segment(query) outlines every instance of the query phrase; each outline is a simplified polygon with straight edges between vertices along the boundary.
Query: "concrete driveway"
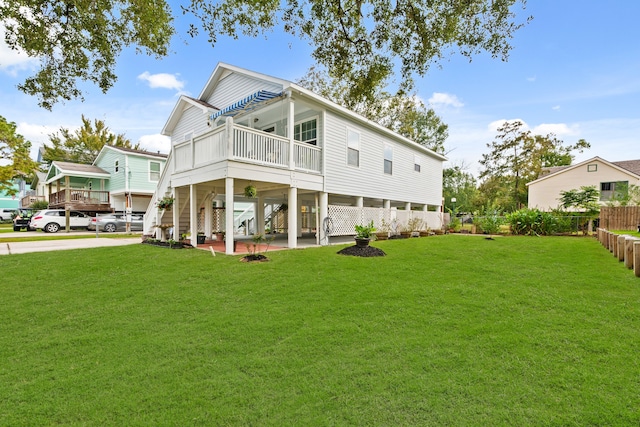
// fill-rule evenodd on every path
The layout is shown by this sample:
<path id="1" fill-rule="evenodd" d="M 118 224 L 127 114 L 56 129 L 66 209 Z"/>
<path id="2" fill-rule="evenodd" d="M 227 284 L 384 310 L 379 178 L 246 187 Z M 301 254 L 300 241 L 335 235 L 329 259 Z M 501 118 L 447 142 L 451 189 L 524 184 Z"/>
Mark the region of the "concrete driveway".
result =
<path id="1" fill-rule="evenodd" d="M 72 234 L 81 234 L 92 235 L 92 237 L 77 239 L 43 240 L 38 241 L 10 242 L 0 242 L 0 255 L 20 254 L 34 252 L 40 252 L 101 247 L 127 245 L 141 243 L 141 237 L 121 238 L 95 237 L 95 232 L 78 232 Z M 29 237 L 36 235 L 32 232 L 0 233 L 0 238 Z M 66 232 L 62 235 L 69 235 Z"/>

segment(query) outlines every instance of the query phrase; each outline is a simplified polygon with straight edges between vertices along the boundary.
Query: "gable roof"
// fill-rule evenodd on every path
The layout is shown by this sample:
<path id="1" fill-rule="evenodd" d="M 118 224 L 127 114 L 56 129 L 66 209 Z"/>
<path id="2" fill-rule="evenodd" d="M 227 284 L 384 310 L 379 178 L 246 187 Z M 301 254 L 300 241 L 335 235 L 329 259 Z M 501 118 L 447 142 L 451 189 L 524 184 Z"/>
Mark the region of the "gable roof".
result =
<path id="1" fill-rule="evenodd" d="M 113 151 L 121 153 L 126 155 L 129 154 L 134 155 L 140 157 L 150 158 L 154 160 L 166 161 L 168 155 L 163 153 L 146 151 L 147 150 L 139 150 L 125 147 L 105 145 L 103 147 L 94 161 L 93 164 L 96 165 L 99 161 L 104 156 L 107 151 Z"/>
<path id="2" fill-rule="evenodd" d="M 632 175 L 637 179 L 640 179 L 640 160 L 634 160 L 614 162 L 610 162 L 597 156 L 574 165 L 545 168 L 550 172 L 541 176 L 537 179 L 526 184 L 528 186 L 558 175 L 565 172 L 596 161 L 599 161 L 616 169 L 624 173 Z"/>
<path id="3" fill-rule="evenodd" d="M 58 161 L 53 161 L 50 166 L 46 176 L 45 184 L 55 181 L 65 176 L 71 176 L 89 178 L 110 178 L 110 174 L 99 166 Z"/>

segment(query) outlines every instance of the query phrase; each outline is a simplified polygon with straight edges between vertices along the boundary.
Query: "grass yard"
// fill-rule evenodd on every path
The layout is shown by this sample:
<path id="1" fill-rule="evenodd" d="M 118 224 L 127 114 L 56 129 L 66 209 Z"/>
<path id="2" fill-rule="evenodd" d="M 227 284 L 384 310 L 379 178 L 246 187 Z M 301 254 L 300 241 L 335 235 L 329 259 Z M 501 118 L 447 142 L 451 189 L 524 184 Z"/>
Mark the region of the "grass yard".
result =
<path id="1" fill-rule="evenodd" d="M 452 235 L 373 243 L 389 255 L 381 258 L 358 258 L 335 255 L 340 246 L 268 253 L 271 262 L 250 264 L 200 250 L 171 250 L 143 245 L 0 257 L 3 277 L 0 304 L 0 425 L 78 425 L 335 426 L 358 425 L 403 426 L 430 425 L 471 426 L 574 425 L 639 426 L 640 418 L 640 281 L 593 238 L 549 237 L 498 237 L 492 242 L 478 236 Z"/>

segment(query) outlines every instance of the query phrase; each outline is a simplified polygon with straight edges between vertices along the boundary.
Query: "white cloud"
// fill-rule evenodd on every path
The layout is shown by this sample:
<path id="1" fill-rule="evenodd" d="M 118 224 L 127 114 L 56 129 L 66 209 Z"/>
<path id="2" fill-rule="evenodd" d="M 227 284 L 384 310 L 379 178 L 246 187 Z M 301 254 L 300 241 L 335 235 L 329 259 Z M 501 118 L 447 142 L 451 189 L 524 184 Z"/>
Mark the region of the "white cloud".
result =
<path id="1" fill-rule="evenodd" d="M 495 134 L 497 134 L 498 128 L 502 127 L 505 123 L 505 122 L 512 123 L 518 121 L 523 122 L 523 127 L 521 128 L 525 131 L 529 130 L 529 126 L 528 125 L 524 120 L 517 118 L 515 119 L 502 119 L 493 121 L 489 123 L 487 127 L 489 131 L 490 131 Z"/>
<path id="2" fill-rule="evenodd" d="M 579 134 L 579 126 L 575 125 L 570 126 L 564 123 L 551 124 L 547 124 L 543 123 L 533 128 L 532 131 L 535 134 L 542 135 L 546 135 L 550 133 L 554 134 L 557 136 L 571 136 Z"/>
<path id="3" fill-rule="evenodd" d="M 164 135 L 158 134 L 153 134 L 151 135 L 144 135 L 139 138 L 138 142 L 142 149 L 153 152 L 158 152 L 166 154 L 170 151 L 171 141 L 169 137 Z"/>
<path id="4" fill-rule="evenodd" d="M 456 108 L 460 108 L 464 106 L 464 105 L 456 96 L 451 94 L 434 92 L 432 96 L 429 98 L 428 103 L 433 106 L 451 106 Z"/>
<path id="5" fill-rule="evenodd" d="M 16 76 L 19 71 L 34 68 L 38 62 L 38 58 L 29 57 L 24 51 L 11 49 L 5 42 L 5 28 L 0 24 L 0 70 L 1 70 L 12 76 Z"/>
<path id="6" fill-rule="evenodd" d="M 558 111 L 556 110 L 560 110 L 561 106 L 560 108 L 560 105 L 555 105 L 557 106 L 553 106 L 552 109 Z"/>
<path id="7" fill-rule="evenodd" d="M 31 147 L 30 154 L 33 159 L 37 159 L 37 154 L 40 147 L 49 142 L 49 135 L 57 132 L 61 127 L 48 126 L 23 122 L 22 122 L 17 125 L 16 132 L 21 135 L 27 140 L 31 142 Z"/>
<path id="8" fill-rule="evenodd" d="M 537 78 L 537 76 L 530 76 L 532 77 L 527 77 L 527 81 L 531 82 L 535 82 Z"/>
<path id="9" fill-rule="evenodd" d="M 138 76 L 138 80 L 139 79 L 147 82 L 151 88 L 157 88 L 172 89 L 178 91 L 182 91 L 184 87 L 185 83 L 178 79 L 179 74 L 174 75 L 165 73 L 151 74 L 146 71 Z"/>

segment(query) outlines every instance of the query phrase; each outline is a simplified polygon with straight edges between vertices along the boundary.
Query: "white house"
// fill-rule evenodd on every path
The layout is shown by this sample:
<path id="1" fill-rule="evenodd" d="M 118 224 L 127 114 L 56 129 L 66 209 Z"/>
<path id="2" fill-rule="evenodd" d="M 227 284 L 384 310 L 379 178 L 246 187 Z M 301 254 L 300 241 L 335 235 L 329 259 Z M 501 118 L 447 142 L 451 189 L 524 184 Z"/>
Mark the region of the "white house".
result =
<path id="1" fill-rule="evenodd" d="M 630 185 L 640 185 L 640 160 L 610 162 L 599 157 L 593 158 L 573 165 L 548 168 L 543 172 L 539 178 L 527 184 L 529 188 L 528 208 L 536 208 L 547 211 L 559 207 L 559 201 L 562 191 L 567 191 L 585 186 L 595 186 L 600 192 L 600 201 L 603 205 L 612 198 L 617 189 L 626 188 Z"/>
<path id="2" fill-rule="evenodd" d="M 276 213 L 286 210 L 285 227 L 289 247 L 296 247 L 297 238 L 305 230 L 316 232 L 318 243 L 325 244 L 327 234 L 354 234 L 354 225 L 373 221 L 377 226 L 394 220 L 401 225 L 412 217 L 420 216 L 432 228 L 441 228 L 442 170 L 446 158 L 289 81 L 221 63 L 215 69 L 197 98 L 181 96 L 170 115 L 161 133 L 172 137 L 170 154 L 146 216 L 145 233 L 152 234 L 156 225 L 172 226 L 180 234 L 190 231 L 194 244 L 196 231 L 204 232 L 209 237 L 218 230 L 231 237 L 238 229 L 238 203 L 249 203 L 251 213 L 243 224 L 251 224 L 256 233 L 264 233 Z M 172 209 L 160 210 L 154 207 L 156 202 L 166 196 L 175 198 Z M 252 186 L 258 191 L 255 198 L 247 197 L 244 190 Z M 226 253 L 233 253 L 233 239 L 226 238 Z M 223 209 L 233 205 L 237 209 Z"/>

